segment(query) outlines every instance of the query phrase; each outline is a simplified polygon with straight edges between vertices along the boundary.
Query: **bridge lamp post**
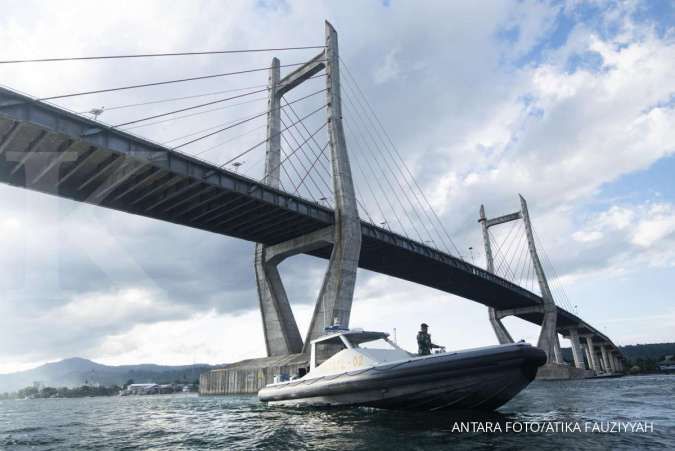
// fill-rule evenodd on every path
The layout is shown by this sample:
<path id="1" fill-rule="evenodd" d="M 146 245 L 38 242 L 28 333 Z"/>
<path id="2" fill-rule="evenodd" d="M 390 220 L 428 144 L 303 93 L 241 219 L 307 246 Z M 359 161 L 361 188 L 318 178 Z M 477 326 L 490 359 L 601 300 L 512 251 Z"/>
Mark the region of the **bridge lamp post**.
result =
<path id="1" fill-rule="evenodd" d="M 232 164 L 232 165 L 234 168 L 234 172 L 237 173 L 238 173 L 239 168 L 246 162 L 239 162 L 237 161 Z"/>
<path id="2" fill-rule="evenodd" d="M 473 247 L 471 246 L 467 249 L 470 251 L 471 261 L 472 259 L 472 263 L 475 267 L 475 263 L 473 251 Z"/>
<path id="3" fill-rule="evenodd" d="M 104 111 L 105 107 L 103 106 L 99 108 L 94 108 L 89 111 L 88 113 L 92 115 L 94 120 L 98 120 L 98 116 L 100 116 Z"/>
<path id="4" fill-rule="evenodd" d="M 383 228 L 391 230 L 390 229 L 388 226 L 388 225 L 387 221 L 384 221 L 380 222 L 380 224 Z"/>

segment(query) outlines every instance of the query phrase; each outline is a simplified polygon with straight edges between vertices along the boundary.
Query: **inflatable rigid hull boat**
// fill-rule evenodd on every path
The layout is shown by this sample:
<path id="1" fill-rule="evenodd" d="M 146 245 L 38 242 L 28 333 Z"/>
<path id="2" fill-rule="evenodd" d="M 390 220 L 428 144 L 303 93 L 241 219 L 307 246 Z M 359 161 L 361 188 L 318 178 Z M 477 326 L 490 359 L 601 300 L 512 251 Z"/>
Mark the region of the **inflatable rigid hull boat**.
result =
<path id="1" fill-rule="evenodd" d="M 408 353 L 389 340 L 387 333 L 356 330 L 344 330 L 315 339 L 311 345 L 310 370 L 303 378 L 269 384 L 258 392 L 259 399 L 272 405 L 301 406 L 364 406 L 388 409 L 425 411 L 464 409 L 493 410 L 510 400 L 535 378 L 538 367 L 545 363 L 547 357 L 543 351 L 526 343 L 516 343 L 422 356 Z M 321 353 L 321 347 L 339 351 L 318 366 L 317 359 Z M 367 347 L 363 345 L 373 342 L 386 343 L 390 349 Z"/>

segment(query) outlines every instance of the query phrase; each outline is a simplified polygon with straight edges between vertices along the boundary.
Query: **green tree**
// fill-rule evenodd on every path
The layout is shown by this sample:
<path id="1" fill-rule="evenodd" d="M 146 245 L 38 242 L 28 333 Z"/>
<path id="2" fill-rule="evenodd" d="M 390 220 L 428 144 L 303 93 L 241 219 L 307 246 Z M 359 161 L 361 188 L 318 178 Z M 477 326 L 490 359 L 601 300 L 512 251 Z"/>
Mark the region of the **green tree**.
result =
<path id="1" fill-rule="evenodd" d="M 40 392 L 40 397 L 44 398 L 48 398 L 58 393 L 57 389 L 53 387 L 44 387 Z"/>

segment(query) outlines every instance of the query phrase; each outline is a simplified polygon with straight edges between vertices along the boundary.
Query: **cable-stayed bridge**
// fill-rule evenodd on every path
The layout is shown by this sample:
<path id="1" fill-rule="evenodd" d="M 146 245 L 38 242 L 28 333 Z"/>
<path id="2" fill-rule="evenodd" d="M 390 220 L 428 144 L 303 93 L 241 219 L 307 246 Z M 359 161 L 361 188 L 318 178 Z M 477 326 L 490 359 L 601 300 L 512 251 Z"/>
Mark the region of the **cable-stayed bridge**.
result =
<path id="1" fill-rule="evenodd" d="M 258 243 L 255 267 L 268 354 L 275 356 L 297 353 L 335 319 L 348 325 L 357 267 L 431 287 L 489 306 L 489 318 L 501 343 L 512 340 L 499 320 L 509 314 L 543 326 L 539 344 L 546 351 L 551 364 L 562 364 L 558 334 L 571 338 L 576 367 L 619 372 L 622 356 L 610 339 L 567 308 L 555 304 L 566 297 L 553 295 L 539 258 L 525 199 L 519 212 L 490 220 L 481 212 L 489 268 L 482 269 L 465 260 L 453 242 L 354 79 L 338 56 L 336 32 L 327 24 L 326 45 L 306 47 L 320 53 L 303 63 L 283 64 L 276 59 L 267 67 L 73 93 L 37 99 L 8 89 L 0 89 L 0 181 L 7 184 Z M 254 73 L 268 73 L 268 84 L 214 92 L 159 99 L 109 107 L 109 112 L 224 95 L 216 100 L 164 110 L 109 126 L 95 119 L 107 109 L 91 110 L 92 119 L 50 103 L 62 99 Z M 307 337 L 302 341 L 276 267 L 285 258 L 302 252 L 330 261 Z M 129 133 L 141 126 L 165 124 L 199 115 L 200 128 L 161 143 Z M 202 116 L 235 104 L 249 106 L 257 94 L 267 101 L 267 109 L 206 127 Z M 489 228 L 512 221 L 524 224 L 517 244 L 508 235 L 499 241 Z M 224 148 L 219 161 L 204 159 L 204 153 Z M 240 135 L 218 138 L 237 130 Z M 254 137 L 257 131 L 265 135 L 260 141 Z M 242 146 L 236 139 L 249 139 Z"/>

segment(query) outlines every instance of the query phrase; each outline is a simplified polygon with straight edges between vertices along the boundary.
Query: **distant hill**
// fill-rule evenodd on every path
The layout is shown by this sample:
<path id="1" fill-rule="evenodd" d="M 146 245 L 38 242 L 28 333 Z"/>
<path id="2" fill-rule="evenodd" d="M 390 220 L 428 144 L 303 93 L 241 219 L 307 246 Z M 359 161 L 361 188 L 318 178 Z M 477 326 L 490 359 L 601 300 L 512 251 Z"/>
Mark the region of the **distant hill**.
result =
<path id="1" fill-rule="evenodd" d="M 652 344 L 643 344 L 623 346 L 618 346 L 627 359 L 633 362 L 639 359 L 649 359 L 657 361 L 668 355 L 675 355 L 675 343 L 656 343 Z M 572 355 L 571 348 L 562 348 L 563 356 L 566 361 L 571 362 L 573 358 Z"/>
<path id="2" fill-rule="evenodd" d="M 201 373 L 215 367 L 205 364 L 200 364 L 180 366 L 165 366 L 150 364 L 111 366 L 100 364 L 84 358 L 70 358 L 55 362 L 46 364 L 30 370 L 6 374 L 0 374 L 0 392 L 13 392 L 31 385 L 35 382 L 39 382 L 47 386 L 58 387 L 70 387 L 79 386 L 87 383 L 91 384 L 98 383 L 102 385 L 122 385 L 131 378 L 136 383 L 154 382 L 159 383 L 168 383 L 178 380 L 191 382 L 199 378 Z"/>
<path id="3" fill-rule="evenodd" d="M 664 356 L 671 355 L 675 355 L 675 343 L 659 343 L 655 344 L 643 344 L 624 346 L 619 347 L 627 358 L 631 360 L 646 359 L 661 360 Z"/>

